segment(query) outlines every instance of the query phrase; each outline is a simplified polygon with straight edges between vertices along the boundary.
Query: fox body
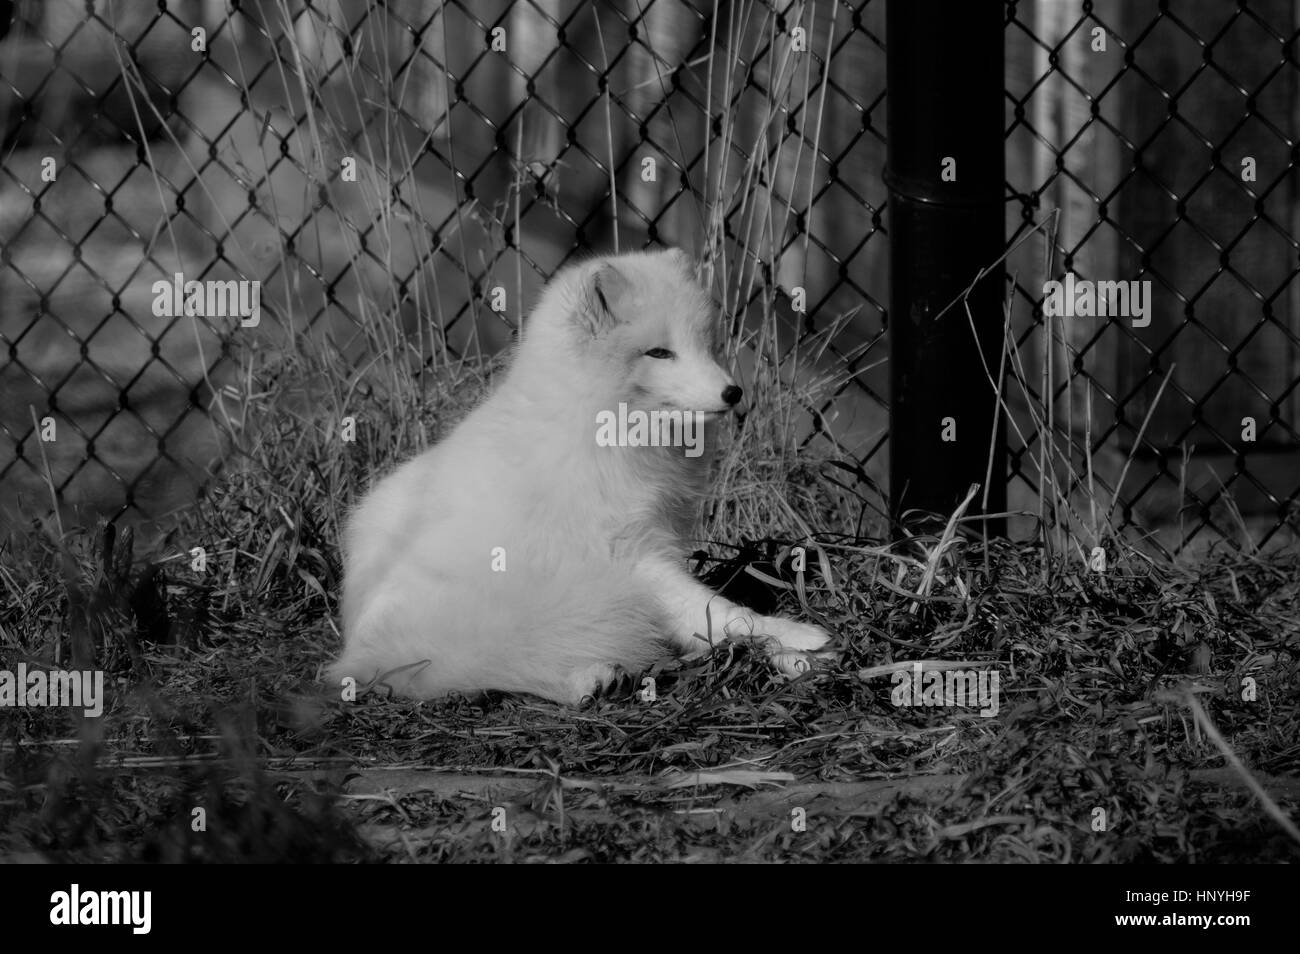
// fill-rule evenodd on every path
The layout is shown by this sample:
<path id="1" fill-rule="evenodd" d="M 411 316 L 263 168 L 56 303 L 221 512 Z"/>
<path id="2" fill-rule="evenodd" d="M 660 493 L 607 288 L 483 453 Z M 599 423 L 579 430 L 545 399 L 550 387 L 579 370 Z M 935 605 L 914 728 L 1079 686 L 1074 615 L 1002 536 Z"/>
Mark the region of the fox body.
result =
<path id="1" fill-rule="evenodd" d="M 687 572 L 683 563 L 685 540 L 707 486 L 709 456 L 689 447 L 690 427 L 701 422 L 704 446 L 710 449 L 718 421 L 739 399 L 742 391 L 717 359 L 718 321 L 683 252 L 670 250 L 588 260 L 559 272 L 528 319 L 505 379 L 446 438 L 379 481 L 350 515 L 344 537 L 343 651 L 328 678 L 378 679 L 401 694 L 419 698 L 493 690 L 527 693 L 571 704 L 598 693 L 623 672 L 636 673 L 667 652 L 697 650 L 727 638 L 758 637 L 779 668 L 791 673 L 807 667 L 806 653 L 822 649 L 829 636 L 816 626 L 756 614 L 715 594 Z M 611 428 L 610 416 L 651 418 L 650 428 Z"/>

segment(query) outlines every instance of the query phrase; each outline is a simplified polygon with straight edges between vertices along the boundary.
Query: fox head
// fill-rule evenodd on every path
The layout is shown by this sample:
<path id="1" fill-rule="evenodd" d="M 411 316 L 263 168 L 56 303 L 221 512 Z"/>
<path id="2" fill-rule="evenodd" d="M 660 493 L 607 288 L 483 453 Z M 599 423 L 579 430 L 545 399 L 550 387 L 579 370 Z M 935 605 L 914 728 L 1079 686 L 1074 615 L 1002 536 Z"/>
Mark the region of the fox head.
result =
<path id="1" fill-rule="evenodd" d="M 559 282 L 565 300 L 553 311 L 564 315 L 566 350 L 576 353 L 586 373 L 605 382 L 605 398 L 645 411 L 660 410 L 721 414 L 733 409 L 744 393 L 720 360 L 720 326 L 708 294 L 694 279 L 689 258 L 679 249 L 594 259 L 577 267 L 576 281 Z M 545 298 L 538 313 L 549 312 Z"/>

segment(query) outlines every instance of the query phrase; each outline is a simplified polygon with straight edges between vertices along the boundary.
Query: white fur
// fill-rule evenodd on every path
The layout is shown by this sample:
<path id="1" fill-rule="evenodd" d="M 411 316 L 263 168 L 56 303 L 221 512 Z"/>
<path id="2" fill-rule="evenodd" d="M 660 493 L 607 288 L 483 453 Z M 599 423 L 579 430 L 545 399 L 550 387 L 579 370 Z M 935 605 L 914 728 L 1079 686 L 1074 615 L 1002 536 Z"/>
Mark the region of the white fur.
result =
<path id="1" fill-rule="evenodd" d="M 704 456 L 690 457 L 679 447 L 603 447 L 596 442 L 597 414 L 627 402 L 630 408 L 708 412 L 713 420 L 728 409 L 721 392 L 735 382 L 716 360 L 717 325 L 706 293 L 693 281 L 685 255 L 673 250 L 591 260 L 561 271 L 549 285 L 528 321 L 505 381 L 445 439 L 380 481 L 353 512 L 345 532 L 344 651 L 329 673 L 329 679 L 379 680 L 416 699 L 496 689 L 575 703 L 607 686 L 621 669 L 634 674 L 669 650 L 689 651 L 729 637 L 755 636 L 788 673 L 808 667 L 801 653 L 821 649 L 829 637 L 819 627 L 755 614 L 709 591 L 683 566 L 684 540 L 705 487 L 714 427 L 707 430 Z M 492 554 L 504 547 L 506 571 L 493 571 Z M 675 359 L 647 357 L 653 348 L 670 348 Z"/>

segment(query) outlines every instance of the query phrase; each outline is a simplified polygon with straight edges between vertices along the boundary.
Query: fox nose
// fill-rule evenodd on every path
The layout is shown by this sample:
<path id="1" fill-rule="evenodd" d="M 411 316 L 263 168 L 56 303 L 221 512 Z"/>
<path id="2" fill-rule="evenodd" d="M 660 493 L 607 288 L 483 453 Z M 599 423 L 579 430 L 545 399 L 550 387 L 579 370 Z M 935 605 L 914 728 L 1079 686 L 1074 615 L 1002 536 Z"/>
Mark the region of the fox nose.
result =
<path id="1" fill-rule="evenodd" d="M 743 389 L 736 385 L 732 384 L 723 389 L 721 396 L 723 401 L 729 406 L 733 406 L 738 403 L 743 395 Z"/>

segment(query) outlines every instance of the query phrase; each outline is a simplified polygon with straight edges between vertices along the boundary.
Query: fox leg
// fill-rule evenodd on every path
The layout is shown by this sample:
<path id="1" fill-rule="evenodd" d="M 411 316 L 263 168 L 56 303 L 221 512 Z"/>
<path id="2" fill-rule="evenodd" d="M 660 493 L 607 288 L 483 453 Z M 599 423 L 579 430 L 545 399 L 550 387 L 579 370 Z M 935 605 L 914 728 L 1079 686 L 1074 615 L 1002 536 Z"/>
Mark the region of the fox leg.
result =
<path id="1" fill-rule="evenodd" d="M 714 592 L 694 578 L 684 569 L 667 560 L 653 560 L 642 565 L 642 578 L 658 596 L 669 626 L 668 637 L 674 646 L 684 652 L 699 651 L 727 640 L 753 638 L 767 654 L 776 668 L 788 675 L 797 675 L 811 667 L 807 655 L 823 649 L 831 637 L 821 627 L 778 617 L 764 616 L 737 604 Z"/>

